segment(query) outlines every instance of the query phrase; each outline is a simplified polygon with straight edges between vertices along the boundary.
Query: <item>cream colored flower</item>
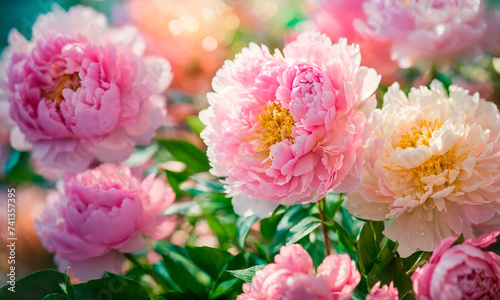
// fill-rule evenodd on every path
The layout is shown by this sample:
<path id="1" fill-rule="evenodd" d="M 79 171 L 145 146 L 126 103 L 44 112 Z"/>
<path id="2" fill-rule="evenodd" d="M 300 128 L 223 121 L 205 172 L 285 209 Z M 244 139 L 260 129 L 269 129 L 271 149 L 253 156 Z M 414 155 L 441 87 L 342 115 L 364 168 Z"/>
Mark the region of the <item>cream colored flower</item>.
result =
<path id="1" fill-rule="evenodd" d="M 348 194 L 347 209 L 357 217 L 375 220 L 384 220 L 396 217 L 384 233 L 391 239 L 400 242 L 399 252 L 403 257 L 419 250 L 432 251 L 441 239 L 451 236 L 472 235 L 472 226 L 499 218 L 500 203 L 500 120 L 498 108 L 494 104 L 481 99 L 479 94 L 469 95 L 467 90 L 452 85 L 449 89 L 449 96 L 441 83 L 435 79 L 429 87 L 413 88 L 407 97 L 396 82 L 385 95 L 383 109 L 375 111 L 373 127 L 369 148 L 364 165 L 364 177 L 362 185 L 356 192 Z"/>

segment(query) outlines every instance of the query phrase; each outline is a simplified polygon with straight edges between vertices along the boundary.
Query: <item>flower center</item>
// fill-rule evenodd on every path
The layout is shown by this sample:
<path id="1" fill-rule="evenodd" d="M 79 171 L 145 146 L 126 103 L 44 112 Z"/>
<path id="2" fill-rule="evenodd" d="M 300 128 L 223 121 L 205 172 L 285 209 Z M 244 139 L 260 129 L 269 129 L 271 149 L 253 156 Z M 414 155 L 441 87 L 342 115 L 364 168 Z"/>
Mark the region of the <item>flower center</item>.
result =
<path id="1" fill-rule="evenodd" d="M 47 91 L 42 94 L 43 97 L 56 102 L 56 109 L 59 110 L 60 104 L 64 99 L 62 93 L 65 88 L 69 88 L 75 91 L 81 86 L 80 79 L 77 73 L 72 74 L 65 74 L 59 78 L 59 83 L 54 91 Z"/>
<path id="2" fill-rule="evenodd" d="M 412 148 L 416 148 L 420 145 L 430 146 L 430 140 L 433 132 L 439 130 L 442 126 L 444 124 L 436 119 L 434 122 L 429 122 L 426 120 L 421 120 L 419 126 L 413 126 L 411 129 L 411 133 L 409 131 L 402 135 L 400 141 L 395 146 L 403 149 Z"/>
<path id="3" fill-rule="evenodd" d="M 288 109 L 283 108 L 281 104 L 273 103 L 264 107 L 265 112 L 256 117 L 262 129 L 255 130 L 255 132 L 258 136 L 261 143 L 257 150 L 265 149 L 269 149 L 269 147 L 275 144 L 287 139 L 293 142 L 292 133 L 292 129 L 294 125 L 294 120 Z"/>
<path id="4" fill-rule="evenodd" d="M 408 174 L 415 185 L 418 192 L 425 193 L 425 187 L 427 184 L 422 181 L 422 177 L 427 177 L 433 175 L 437 175 L 441 174 L 447 170 L 451 170 L 456 168 L 455 162 L 457 158 L 460 158 L 467 155 L 470 151 L 461 155 L 456 158 L 453 148 L 443 155 L 437 156 L 433 156 L 422 164 L 412 169 L 402 169 L 401 167 L 397 167 L 392 163 L 384 168 L 402 174 Z M 402 135 L 400 140 L 395 146 L 403 149 L 412 148 L 416 148 L 421 145 L 430 146 L 430 141 L 433 132 L 439 130 L 443 124 L 436 119 L 433 123 L 426 120 L 421 120 L 419 126 L 413 126 L 409 131 Z M 443 188 L 447 187 L 452 183 L 448 177 L 449 176 L 444 176 Z M 459 183 L 455 181 L 455 186 Z"/>
<path id="5" fill-rule="evenodd" d="M 414 182 L 418 187 L 418 191 L 424 192 L 424 188 L 426 184 L 422 182 L 421 178 L 433 175 L 437 175 L 442 173 L 446 170 L 450 170 L 455 169 L 455 158 L 451 151 L 449 151 L 445 154 L 440 156 L 434 156 L 432 157 L 424 163 L 417 167 L 409 170 L 408 171 Z M 449 182 L 445 181 L 444 186 L 448 187 Z"/>

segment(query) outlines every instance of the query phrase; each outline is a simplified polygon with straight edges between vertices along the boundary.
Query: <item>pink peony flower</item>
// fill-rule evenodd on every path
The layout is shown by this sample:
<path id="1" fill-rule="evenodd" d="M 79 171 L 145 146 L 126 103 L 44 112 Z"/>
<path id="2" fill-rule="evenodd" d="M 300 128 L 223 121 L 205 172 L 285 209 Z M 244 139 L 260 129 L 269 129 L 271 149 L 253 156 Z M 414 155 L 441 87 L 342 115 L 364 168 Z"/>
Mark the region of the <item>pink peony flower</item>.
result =
<path id="1" fill-rule="evenodd" d="M 374 114 L 373 129 L 365 162 L 363 182 L 358 190 L 347 195 L 346 207 L 353 215 L 366 219 L 379 220 L 394 219 L 384 232 L 387 237 L 399 243 L 399 251 L 403 258 L 418 250 L 432 251 L 443 238 L 464 234 L 467 238 L 472 235 L 472 228 L 484 223 L 495 224 L 500 223 L 500 178 L 498 174 L 500 170 L 500 114 L 496 105 L 480 98 L 479 94 L 469 95 L 468 91 L 453 85 L 449 89 L 449 96 L 440 81 L 434 80 L 429 87 L 413 88 L 407 97 L 400 89 L 398 84 L 394 84 L 385 95 L 383 107 Z"/>
<path id="2" fill-rule="evenodd" d="M 175 195 L 164 179 L 154 178 L 154 174 L 147 176 L 142 182 L 132 175 L 129 168 L 105 164 L 99 167 L 74 175 L 67 175 L 64 180 L 64 186 L 60 186 L 58 191 L 52 191 L 47 198 L 47 205 L 42 216 L 36 220 L 36 230 L 45 247 L 50 251 L 56 253 L 56 260 L 63 271 L 68 265 L 80 280 L 88 280 L 102 276 L 102 269 L 113 272 L 121 272 L 123 257 L 120 253 L 129 253 L 137 251 L 145 246 L 144 236 L 159 240 L 169 236 L 176 227 L 175 217 L 159 215 L 175 201 Z"/>
<path id="3" fill-rule="evenodd" d="M 213 81 L 214 93 L 208 93 L 209 108 L 200 113 L 201 120 L 207 126 L 201 135 L 208 147 L 207 151 L 212 167 L 211 174 L 228 177 L 224 180 L 228 195 L 233 197 L 233 205 L 236 213 L 246 216 L 250 215 L 267 216 L 280 204 L 287 205 L 315 202 L 323 198 L 330 192 L 345 192 L 354 190 L 361 180 L 362 154 L 369 131 L 368 120 L 375 106 L 374 92 L 380 79 L 375 70 L 360 66 L 359 46 L 353 45 L 349 46 L 344 38 L 335 45 L 324 35 L 311 31 L 299 35 L 297 40 L 287 45 L 282 53 L 271 55 L 266 47 L 252 44 L 237 55 L 234 61 L 227 61 Z"/>
<path id="4" fill-rule="evenodd" d="M 500 256 L 492 252 L 488 252 L 480 250 L 496 241 L 496 237 L 500 232 L 497 231 L 480 237 L 475 240 L 467 240 L 463 244 L 452 246 L 456 239 L 454 237 L 443 239 L 439 244 L 428 262 L 422 267 L 417 269 L 412 276 L 413 284 L 417 299 L 421 300 L 456 299 L 499 299 L 500 295 Z"/>
<path id="5" fill-rule="evenodd" d="M 487 30 L 487 21 L 484 12 L 484 0 L 452 0 L 448 1 L 438 0 L 412 0 L 408 1 L 392 0 L 367 0 L 363 5 L 365 13 L 368 17 L 364 24 L 359 26 L 360 30 L 371 36 L 392 41 L 394 43 L 391 51 L 393 59 L 399 61 L 401 67 L 408 68 L 420 59 L 440 63 L 444 61 L 449 61 L 461 55 L 477 54 L 482 52 L 481 45 L 489 38 L 486 34 Z"/>
<path id="6" fill-rule="evenodd" d="M 346 38 L 350 41 L 359 44 L 362 59 L 361 63 L 366 66 L 373 68 L 382 76 L 382 81 L 386 84 L 392 84 L 396 78 L 395 73 L 398 68 L 398 63 L 391 58 L 390 50 L 392 46 L 392 42 L 386 39 L 382 39 L 369 35 L 358 28 L 357 23 L 366 21 L 367 17 L 363 9 L 363 5 L 367 0 L 350 1 L 340 0 L 313 0 L 314 13 L 312 17 L 312 26 L 317 30 L 326 34 L 331 40 L 337 40 L 342 37 Z"/>
<path id="7" fill-rule="evenodd" d="M 162 58 L 141 56 L 144 52 L 144 41 L 133 27 L 109 28 L 104 16 L 89 8 L 75 6 L 67 12 L 59 9 L 39 17 L 33 27 L 33 38 L 29 42 L 14 29 L 9 36 L 9 47 L 3 57 L 1 70 L 8 72 L 0 77 L 9 80 L 1 85 L 10 105 L 10 115 L 17 126 L 11 132 L 11 145 L 20 150 L 31 150 L 34 157 L 40 160 L 44 166 L 75 172 L 82 171 L 96 159 L 105 162 L 122 162 L 134 151 L 136 145 L 148 145 L 157 128 L 163 123 L 165 112 L 165 99 L 160 95 L 168 86 L 172 78 L 168 62 Z"/>
<path id="8" fill-rule="evenodd" d="M 389 286 L 385 285 L 381 288 L 380 287 L 380 282 L 379 280 L 372 288 L 369 295 L 364 299 L 367 300 L 397 300 L 399 299 L 398 295 L 399 295 L 397 288 L 393 287 L 393 282 L 391 282 Z"/>
<path id="9" fill-rule="evenodd" d="M 263 270 L 257 271 L 251 283 L 245 283 L 243 286 L 243 293 L 237 297 L 237 300 L 278 300 L 282 299 L 293 300 L 311 299 L 322 300 L 345 300 L 350 299 L 356 286 L 360 280 L 360 274 L 356 269 L 354 261 L 350 260 L 348 255 L 329 255 L 318 268 L 316 277 L 313 274 L 313 265 L 312 260 L 308 253 L 299 245 L 292 245 L 288 244 L 280 249 L 280 254 L 275 257 L 275 262 L 266 266 Z"/>

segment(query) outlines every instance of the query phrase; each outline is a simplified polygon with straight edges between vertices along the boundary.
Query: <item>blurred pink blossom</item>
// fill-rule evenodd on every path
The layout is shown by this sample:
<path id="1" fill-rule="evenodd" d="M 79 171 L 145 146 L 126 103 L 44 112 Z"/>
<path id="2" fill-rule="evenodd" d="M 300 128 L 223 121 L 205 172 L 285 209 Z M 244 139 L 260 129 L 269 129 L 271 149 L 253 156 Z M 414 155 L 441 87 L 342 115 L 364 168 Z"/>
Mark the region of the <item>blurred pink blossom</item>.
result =
<path id="1" fill-rule="evenodd" d="M 349 42 L 355 43 L 360 46 L 361 58 L 362 65 L 373 68 L 382 76 L 382 82 L 385 84 L 391 84 L 397 79 L 396 74 L 398 67 L 398 63 L 391 58 L 390 50 L 392 46 L 392 42 L 390 40 L 378 38 L 370 35 L 358 29 L 356 25 L 359 22 L 366 21 L 367 17 L 363 9 L 363 5 L 367 0 L 348 1 L 342 0 L 313 0 L 314 13 L 312 17 L 312 27 L 321 32 L 326 34 L 332 41 L 336 41 L 340 38 L 347 38 Z"/>
<path id="2" fill-rule="evenodd" d="M 452 78 L 452 84 L 456 85 L 464 89 L 469 91 L 469 94 L 474 95 L 472 94 L 479 93 L 485 100 L 491 100 L 494 94 L 495 90 L 491 79 L 477 80 L 478 81 L 472 80 L 468 80 L 460 76 L 456 76 Z"/>
<path id="3" fill-rule="evenodd" d="M 11 142 L 14 148 L 21 150 L 31 150 L 34 158 L 38 158 L 44 166 L 75 172 L 82 171 L 96 159 L 105 162 L 121 162 L 128 158 L 137 145 L 148 145 L 157 128 L 163 123 L 165 114 L 165 98 L 159 94 L 165 91 L 172 78 L 169 64 L 165 59 L 156 57 L 142 57 L 145 47 L 144 40 L 133 27 L 109 28 L 105 16 L 89 8 L 74 5 L 67 13 L 60 8 L 39 17 L 33 26 L 33 37 L 30 42 L 13 28 L 9 36 L 9 46 L 3 55 L 0 70 L 5 73 L 0 78 L 8 81 L 2 84 L 2 94 L 7 97 L 10 105 L 10 116 L 17 125 L 11 132 Z"/>
<path id="4" fill-rule="evenodd" d="M 36 221 L 36 230 L 45 247 L 50 251 L 56 253 L 56 260 L 63 271 L 68 265 L 77 278 L 84 281 L 100 277 L 103 270 L 120 273 L 124 259 L 121 253 L 129 253 L 137 251 L 145 246 L 144 236 L 154 239 L 163 239 L 171 234 L 176 225 L 176 218 L 159 214 L 173 203 L 176 195 L 163 178 L 155 178 L 153 173 L 141 181 L 137 178 L 132 176 L 129 168 L 105 164 L 99 167 L 74 175 L 67 175 L 57 191 L 52 191 L 47 198 L 47 205 L 43 214 Z"/>
<path id="5" fill-rule="evenodd" d="M 495 242 L 497 237 L 500 233 L 497 231 L 480 237 L 476 239 L 470 239 L 461 244 L 452 246 L 456 239 L 452 237 L 444 239 L 439 243 L 429 261 L 422 267 L 417 269 L 412 276 L 414 289 L 418 300 L 477 299 L 498 299 L 500 294 L 500 256 L 492 252 L 482 251 L 481 249 L 486 247 Z"/>
<path id="6" fill-rule="evenodd" d="M 326 36 L 312 30 L 298 36 L 297 40 L 287 45 L 282 52 L 271 55 L 266 47 L 252 44 L 237 55 L 234 61 L 227 61 L 213 81 L 214 93 L 208 93 L 209 108 L 200 113 L 200 119 L 206 126 L 201 135 L 208 147 L 207 152 L 212 167 L 211 174 L 218 176 L 226 176 L 227 194 L 233 197 L 234 212 L 244 216 L 255 215 L 267 217 L 280 204 L 289 205 L 319 201 L 329 192 L 352 192 L 361 182 L 363 148 L 368 138 L 370 127 L 368 121 L 375 107 L 375 97 L 372 93 L 377 89 L 380 77 L 374 70 L 360 65 L 361 56 L 357 45 L 348 45 L 344 38 L 334 45 Z"/>
<path id="7" fill-rule="evenodd" d="M 275 258 L 275 262 L 266 266 L 263 270 L 257 271 L 251 283 L 245 283 L 243 286 L 243 293 L 237 297 L 237 300 L 301 300 L 306 299 L 329 300 L 345 300 L 350 299 L 361 278 L 354 261 L 350 260 L 349 256 L 345 254 L 327 256 L 323 262 L 318 268 L 316 276 L 314 274 L 312 259 L 306 251 L 299 245 L 294 245 L 288 244 L 280 249 L 280 253 Z"/>
<path id="8" fill-rule="evenodd" d="M 357 28 L 372 37 L 389 40 L 394 43 L 391 50 L 392 58 L 398 61 L 401 67 L 405 68 L 409 67 L 421 59 L 432 62 L 440 63 L 452 61 L 460 56 L 480 54 L 484 49 L 483 45 L 487 44 L 489 49 L 494 42 L 490 40 L 492 36 L 486 34 L 488 30 L 488 24 L 495 25 L 494 15 L 488 16 L 484 13 L 484 0 L 412 0 L 408 1 L 392 0 L 368 0 L 362 5 L 367 17 L 366 21 L 359 23 Z"/>

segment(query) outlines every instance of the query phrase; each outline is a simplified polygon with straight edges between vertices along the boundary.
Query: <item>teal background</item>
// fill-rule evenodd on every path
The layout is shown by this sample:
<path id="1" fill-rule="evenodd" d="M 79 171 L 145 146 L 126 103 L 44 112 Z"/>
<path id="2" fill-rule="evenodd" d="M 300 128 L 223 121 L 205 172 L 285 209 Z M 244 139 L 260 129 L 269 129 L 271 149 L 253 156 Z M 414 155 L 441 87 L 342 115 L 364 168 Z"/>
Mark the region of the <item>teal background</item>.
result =
<path id="1" fill-rule="evenodd" d="M 122 1 L 116 0 L 106 0 L 102 1 L 94 0 L 39 0 L 0 0 L 0 49 L 3 49 L 7 44 L 8 33 L 13 28 L 15 28 L 21 32 L 25 37 L 30 38 L 31 36 L 31 28 L 38 15 L 52 11 L 51 6 L 54 4 L 58 4 L 67 10 L 72 6 L 80 4 L 93 7 L 110 17 L 113 5 Z"/>

